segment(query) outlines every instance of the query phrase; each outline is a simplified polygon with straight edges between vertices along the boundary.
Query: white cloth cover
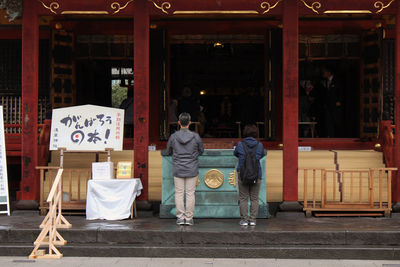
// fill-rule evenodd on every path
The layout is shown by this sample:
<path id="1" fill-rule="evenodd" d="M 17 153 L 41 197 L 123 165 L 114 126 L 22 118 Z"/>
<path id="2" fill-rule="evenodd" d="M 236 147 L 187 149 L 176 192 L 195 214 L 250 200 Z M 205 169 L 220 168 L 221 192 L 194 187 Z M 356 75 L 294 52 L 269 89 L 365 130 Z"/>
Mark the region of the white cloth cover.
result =
<path id="1" fill-rule="evenodd" d="M 86 213 L 86 219 L 89 220 L 101 219 L 110 220 L 120 220 L 129 218 L 131 207 L 136 197 L 140 195 L 143 188 L 140 179 L 114 179 L 112 180 L 89 180 L 87 190 Z"/>

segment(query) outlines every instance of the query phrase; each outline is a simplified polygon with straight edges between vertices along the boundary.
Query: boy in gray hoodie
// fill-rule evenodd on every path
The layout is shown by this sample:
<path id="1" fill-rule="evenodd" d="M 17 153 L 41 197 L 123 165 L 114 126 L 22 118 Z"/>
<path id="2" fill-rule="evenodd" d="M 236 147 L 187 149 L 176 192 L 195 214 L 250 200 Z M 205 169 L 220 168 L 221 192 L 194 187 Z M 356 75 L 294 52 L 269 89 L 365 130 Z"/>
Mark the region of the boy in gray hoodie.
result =
<path id="1" fill-rule="evenodd" d="M 186 113 L 180 114 L 178 123 L 180 127 L 180 130 L 171 135 L 168 141 L 167 148 L 168 155 L 172 155 L 173 163 L 173 170 L 175 189 L 175 196 L 177 223 L 179 225 L 194 225 L 193 218 L 195 203 L 195 190 L 199 172 L 198 169 L 198 156 L 204 152 L 204 149 L 202 141 L 199 135 L 189 130 L 191 119 L 190 114 Z M 186 208 L 185 210 L 184 197 L 185 190 L 186 192 Z"/>

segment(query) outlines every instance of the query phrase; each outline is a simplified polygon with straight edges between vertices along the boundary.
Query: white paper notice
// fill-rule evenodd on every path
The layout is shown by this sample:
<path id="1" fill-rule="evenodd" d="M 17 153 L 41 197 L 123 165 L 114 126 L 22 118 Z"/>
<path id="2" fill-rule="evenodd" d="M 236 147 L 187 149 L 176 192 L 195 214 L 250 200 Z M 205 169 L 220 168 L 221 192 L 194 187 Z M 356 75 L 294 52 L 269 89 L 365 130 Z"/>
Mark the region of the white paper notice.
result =
<path id="1" fill-rule="evenodd" d="M 56 150 L 60 148 L 65 148 L 71 151 L 101 151 L 107 148 L 111 148 L 117 151 L 122 151 L 123 142 L 124 110 L 120 109 L 89 105 L 79 106 L 55 109 L 53 110 L 51 131 L 50 150 Z"/>
<path id="2" fill-rule="evenodd" d="M 0 213 L 6 213 L 10 215 L 9 201 L 8 182 L 7 170 L 6 157 L 5 140 L 4 129 L 3 112 L 3 108 L 4 107 L 0 106 L 0 205 L 6 205 L 8 210 L 4 211 L 0 211 Z"/>
<path id="3" fill-rule="evenodd" d="M 96 162 L 92 163 L 92 178 L 93 180 L 102 179 L 114 179 L 114 167 L 113 162 Z"/>

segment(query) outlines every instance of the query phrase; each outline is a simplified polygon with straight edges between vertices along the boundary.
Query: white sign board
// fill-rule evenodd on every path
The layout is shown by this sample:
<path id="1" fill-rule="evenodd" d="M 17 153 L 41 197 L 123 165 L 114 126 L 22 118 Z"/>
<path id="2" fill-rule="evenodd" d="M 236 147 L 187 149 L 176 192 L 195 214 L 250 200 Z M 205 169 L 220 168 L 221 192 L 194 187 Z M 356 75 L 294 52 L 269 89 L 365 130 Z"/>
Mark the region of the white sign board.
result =
<path id="1" fill-rule="evenodd" d="M 70 151 L 101 151 L 107 148 L 111 148 L 117 151 L 121 151 L 123 147 L 124 110 L 120 109 L 91 105 L 84 105 L 64 108 L 54 109 L 52 114 L 52 118 L 50 146 L 50 150 L 58 150 L 60 147 Z"/>
<path id="2" fill-rule="evenodd" d="M 308 152 L 312 151 L 312 147 L 310 146 L 299 146 L 298 149 L 298 151 L 304 152 Z"/>
<path id="3" fill-rule="evenodd" d="M 3 108 L 4 107 L 0 106 L 0 205 L 6 205 L 8 210 L 4 211 L 0 211 L 0 213 L 5 213 L 9 215 L 10 215 L 9 199 L 8 182 L 7 170 L 6 157 L 5 140 L 4 129 L 3 112 Z"/>

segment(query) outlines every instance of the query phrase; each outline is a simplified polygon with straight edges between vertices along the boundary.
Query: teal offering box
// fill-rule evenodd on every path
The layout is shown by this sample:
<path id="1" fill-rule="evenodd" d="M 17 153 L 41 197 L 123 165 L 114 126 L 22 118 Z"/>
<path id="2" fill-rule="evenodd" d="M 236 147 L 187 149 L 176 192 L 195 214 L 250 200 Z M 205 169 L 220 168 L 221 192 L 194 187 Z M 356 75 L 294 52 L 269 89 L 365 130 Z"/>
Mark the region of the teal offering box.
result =
<path id="1" fill-rule="evenodd" d="M 203 155 L 199 157 L 199 177 L 195 195 L 196 199 L 194 218 L 240 218 L 240 214 L 238 196 L 238 176 L 235 170 L 238 160 L 233 154 L 233 149 L 209 149 L 204 151 Z M 175 198 L 174 179 L 172 169 L 172 156 L 162 156 L 162 202 L 160 208 L 160 218 L 176 218 Z M 259 198 L 259 207 L 258 218 L 269 218 L 269 214 L 268 205 L 266 201 L 266 159 L 264 156 L 260 161 L 262 169 L 262 181 Z"/>

